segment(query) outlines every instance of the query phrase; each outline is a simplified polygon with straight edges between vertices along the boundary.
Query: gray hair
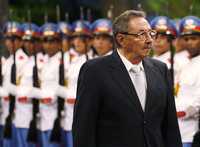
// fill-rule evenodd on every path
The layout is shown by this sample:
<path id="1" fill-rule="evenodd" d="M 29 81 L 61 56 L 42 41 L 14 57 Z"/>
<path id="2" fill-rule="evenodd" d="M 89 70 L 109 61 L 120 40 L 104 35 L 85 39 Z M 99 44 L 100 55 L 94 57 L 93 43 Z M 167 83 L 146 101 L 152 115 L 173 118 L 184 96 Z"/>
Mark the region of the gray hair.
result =
<path id="1" fill-rule="evenodd" d="M 145 13 L 146 12 L 134 10 L 127 10 L 117 17 L 115 19 L 113 23 L 113 34 L 114 40 L 117 46 L 120 46 L 117 41 L 116 39 L 116 35 L 121 32 L 128 32 L 128 28 L 129 22 L 132 18 L 139 17 L 144 17 L 146 16 Z"/>
<path id="2" fill-rule="evenodd" d="M 135 17 L 145 17 L 145 12 L 141 11 L 133 10 L 127 10 L 117 17 L 115 19 L 113 23 L 113 34 L 115 35 L 120 32 L 128 32 L 128 26 L 130 19 L 134 18 Z"/>

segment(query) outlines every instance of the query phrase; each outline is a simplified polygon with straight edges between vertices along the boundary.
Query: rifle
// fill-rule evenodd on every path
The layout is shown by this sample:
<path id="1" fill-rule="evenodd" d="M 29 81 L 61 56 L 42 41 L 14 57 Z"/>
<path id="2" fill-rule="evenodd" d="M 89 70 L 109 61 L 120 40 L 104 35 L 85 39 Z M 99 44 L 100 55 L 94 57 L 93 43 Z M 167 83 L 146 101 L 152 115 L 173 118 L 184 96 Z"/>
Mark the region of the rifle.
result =
<path id="1" fill-rule="evenodd" d="M 113 17 L 113 15 L 114 5 L 110 5 L 110 6 L 107 12 L 107 18 L 111 20 L 112 22 L 113 20 L 114 15 Z"/>
<path id="2" fill-rule="evenodd" d="M 80 20 L 83 24 L 84 22 L 84 9 L 81 5 L 80 10 Z M 87 61 L 88 59 L 89 61 L 89 55 L 88 57 L 87 51 L 88 51 L 86 47 L 85 53 L 84 53 Z M 86 41 L 84 37 L 83 41 L 86 43 Z"/>
<path id="3" fill-rule="evenodd" d="M 91 24 L 92 20 L 91 9 L 88 8 L 87 11 L 87 18 L 88 22 L 90 22 Z"/>
<path id="4" fill-rule="evenodd" d="M 62 129 L 61 124 L 62 112 L 64 109 L 64 107 L 65 99 L 61 97 L 58 97 L 57 100 L 57 117 L 54 122 L 54 126 L 51 134 L 50 141 L 55 142 L 61 142 L 61 135 Z M 59 84 L 62 86 L 64 86 L 65 82 L 64 81 L 64 53 L 65 52 L 61 51 L 61 56 L 62 54 L 61 61 L 61 62 L 59 66 Z"/>
<path id="5" fill-rule="evenodd" d="M 57 117 L 54 122 L 53 129 L 51 133 L 50 140 L 52 142 L 56 142 L 60 143 L 61 141 L 62 128 L 61 125 L 62 112 L 64 109 L 64 107 L 65 99 L 61 97 L 58 97 L 57 100 Z M 62 49 L 61 50 L 61 61 L 59 67 L 59 84 L 62 86 L 64 86 L 65 82 L 64 81 L 64 53 Z M 59 18 L 60 10 L 58 5 L 56 8 L 57 16 L 57 20 L 60 21 L 59 19 L 60 17 Z"/>
<path id="6" fill-rule="evenodd" d="M 199 147 L 200 145 L 200 117 L 198 120 L 198 125 L 199 129 L 195 134 L 193 138 L 192 147 Z M 200 115 L 200 112 L 199 113 Z"/>
<path id="7" fill-rule="evenodd" d="M 30 142 L 32 142 L 36 144 L 38 141 L 38 135 L 37 122 L 37 118 L 39 111 L 39 100 L 35 98 L 33 98 L 32 101 L 33 108 L 32 115 L 32 119 L 30 123 L 30 127 L 28 133 L 27 140 Z M 38 74 L 37 61 L 37 57 L 35 52 L 34 58 L 35 64 L 33 68 L 33 87 L 39 88 L 40 87 Z"/>
<path id="8" fill-rule="evenodd" d="M 170 44 L 170 56 L 171 66 L 170 70 L 172 82 L 172 86 L 174 87 L 174 59 L 175 51 L 176 51 L 174 46 L 173 45 L 173 39 L 174 39 L 172 35 L 168 35 L 168 40 Z"/>
<path id="9" fill-rule="evenodd" d="M 0 57 L 0 86 L 4 85 L 3 84 L 3 80 L 2 69 L 2 59 Z M 2 101 L 0 104 L 0 109 L 2 109 Z"/>
<path id="10" fill-rule="evenodd" d="M 9 94 L 9 100 L 10 98 L 9 105 L 9 113 L 6 119 L 5 125 L 4 128 L 4 137 L 10 139 L 12 136 L 12 120 L 14 115 L 15 103 L 15 96 L 11 94 Z M 14 62 L 11 68 L 11 83 L 16 85 L 16 66 L 15 55 L 15 51 L 14 54 L 13 58 Z"/>
<path id="11" fill-rule="evenodd" d="M 9 100 L 10 98 L 9 105 L 9 113 L 6 119 L 4 128 L 4 132 L 3 133 L 5 134 L 3 134 L 5 138 L 10 139 L 12 136 L 12 120 L 14 115 L 15 103 L 15 96 L 11 94 L 9 94 Z M 10 79 L 12 84 L 16 85 L 16 54 L 15 47 L 13 47 L 13 63 L 11 67 L 11 75 Z M 11 28 L 12 30 L 13 22 L 11 22 L 11 26 L 12 24 Z M 13 43 L 14 41 L 14 37 L 12 41 Z M 11 12 L 10 13 L 11 15 Z"/>
<path id="12" fill-rule="evenodd" d="M 38 137 L 37 120 L 37 116 L 39 112 L 39 100 L 35 98 L 33 98 L 32 101 L 32 107 L 33 105 L 32 112 L 32 119 L 30 123 L 30 126 L 28 131 L 27 140 L 29 142 L 35 143 L 35 145 L 38 141 Z M 37 55 L 35 50 L 34 52 L 34 61 L 35 65 L 33 67 L 33 73 L 32 77 L 33 81 L 33 87 L 39 88 L 40 87 L 38 74 L 37 61 Z M 30 29 L 31 31 L 31 13 L 29 9 L 28 14 L 28 20 Z"/>

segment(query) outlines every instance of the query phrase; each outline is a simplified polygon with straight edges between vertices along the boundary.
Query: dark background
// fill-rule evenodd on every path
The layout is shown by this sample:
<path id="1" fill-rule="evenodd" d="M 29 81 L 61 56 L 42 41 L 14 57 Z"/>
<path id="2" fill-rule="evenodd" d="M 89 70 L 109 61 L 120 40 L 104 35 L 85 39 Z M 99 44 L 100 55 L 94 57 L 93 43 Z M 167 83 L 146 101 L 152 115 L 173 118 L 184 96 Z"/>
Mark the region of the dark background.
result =
<path id="1" fill-rule="evenodd" d="M 84 7 L 85 18 L 86 20 L 87 8 L 91 9 L 92 21 L 100 17 L 107 17 L 107 11 L 112 4 L 114 6 L 113 13 L 114 17 L 125 10 L 130 9 L 137 9 L 139 5 L 144 10 L 146 11 L 148 16 L 162 15 L 166 15 L 172 18 L 179 18 L 188 15 L 193 15 L 200 16 L 200 0 L 0 0 L 0 4 L 6 12 L 3 16 L 5 21 L 8 15 L 8 9 L 12 9 L 14 13 L 11 17 L 12 19 L 17 21 L 22 22 L 27 20 L 27 10 L 30 9 L 32 14 L 32 21 L 40 25 L 44 23 L 44 14 L 47 13 L 48 15 L 48 21 L 56 22 L 56 5 L 60 5 L 61 15 L 61 19 L 64 20 L 65 18 L 65 12 L 69 12 L 70 22 L 80 18 L 80 6 Z M 6 2 L 8 6 L 3 6 Z"/>
<path id="2" fill-rule="evenodd" d="M 13 20 L 22 23 L 27 21 L 27 11 L 30 10 L 31 12 L 31 21 L 39 25 L 41 25 L 45 22 L 44 17 L 45 14 L 48 15 L 48 22 L 57 22 L 56 11 L 56 6 L 60 7 L 61 20 L 65 21 L 65 13 L 69 13 L 69 21 L 70 23 L 80 18 L 80 7 L 83 7 L 84 13 L 84 19 L 87 19 L 87 12 L 90 8 L 91 14 L 91 22 L 98 18 L 107 17 L 107 13 L 112 4 L 113 8 L 113 17 L 118 15 L 125 10 L 130 9 L 140 9 L 144 10 L 147 14 L 147 18 L 150 19 L 155 16 L 160 15 L 165 15 L 169 17 L 174 19 L 178 19 L 188 15 L 194 15 L 200 17 L 200 0 L 0 0 L 0 54 L 5 54 L 4 48 L 3 50 L 1 33 L 4 23 L 9 20 Z M 8 13 L 12 11 L 12 14 Z"/>

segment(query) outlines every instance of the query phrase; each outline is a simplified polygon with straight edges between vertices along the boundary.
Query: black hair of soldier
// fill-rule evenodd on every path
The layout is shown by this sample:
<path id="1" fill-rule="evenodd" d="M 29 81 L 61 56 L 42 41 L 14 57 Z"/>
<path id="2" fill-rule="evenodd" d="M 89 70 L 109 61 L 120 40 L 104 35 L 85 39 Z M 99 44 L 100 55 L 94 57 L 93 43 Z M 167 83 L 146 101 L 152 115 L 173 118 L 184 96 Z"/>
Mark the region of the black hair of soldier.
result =
<path id="1" fill-rule="evenodd" d="M 112 43 L 113 47 L 112 49 L 114 52 L 115 47 L 114 46 L 115 46 L 114 41 L 113 35 L 112 37 L 111 35 L 104 33 L 100 34 L 94 34 L 93 37 L 94 38 L 97 36 L 104 36 L 108 38 L 111 43 Z M 98 53 L 93 45 L 92 47 L 91 45 L 91 49 L 93 50 L 93 57 L 96 55 L 98 55 Z"/>
<path id="2" fill-rule="evenodd" d="M 71 38 L 72 40 L 77 37 L 80 37 L 85 43 L 86 39 L 92 39 L 92 37 L 88 35 L 78 34 L 80 35 L 73 35 Z M 90 60 L 89 59 L 87 52 L 85 52 L 85 53 L 86 60 Z M 72 48 L 75 49 L 74 45 L 72 43 Z M 94 50 L 93 49 L 93 51 L 94 51 Z"/>

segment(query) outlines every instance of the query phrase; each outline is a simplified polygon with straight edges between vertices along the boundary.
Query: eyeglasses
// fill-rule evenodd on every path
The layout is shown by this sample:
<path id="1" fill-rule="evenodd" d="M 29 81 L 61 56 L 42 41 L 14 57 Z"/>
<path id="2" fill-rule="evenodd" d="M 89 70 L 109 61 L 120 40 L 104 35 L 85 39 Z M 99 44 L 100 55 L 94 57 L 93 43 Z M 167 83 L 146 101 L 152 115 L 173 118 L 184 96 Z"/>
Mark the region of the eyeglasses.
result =
<path id="1" fill-rule="evenodd" d="M 124 32 L 120 32 L 121 34 L 133 36 L 141 40 L 144 40 L 148 37 L 146 36 L 150 36 L 152 39 L 156 39 L 157 37 L 157 32 L 154 30 L 151 30 L 147 31 L 142 31 L 138 33 L 132 33 Z"/>

